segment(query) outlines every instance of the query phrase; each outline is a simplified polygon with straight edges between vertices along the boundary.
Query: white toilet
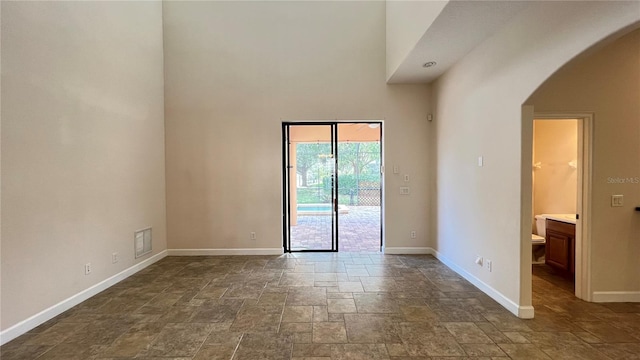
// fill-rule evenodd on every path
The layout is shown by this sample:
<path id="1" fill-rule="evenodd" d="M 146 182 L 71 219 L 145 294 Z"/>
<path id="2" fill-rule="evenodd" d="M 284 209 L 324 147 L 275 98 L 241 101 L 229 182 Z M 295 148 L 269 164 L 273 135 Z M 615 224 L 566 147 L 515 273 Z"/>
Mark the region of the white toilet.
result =
<path id="1" fill-rule="evenodd" d="M 536 226 L 537 234 L 532 234 L 532 243 L 536 244 L 543 243 L 545 242 L 546 230 L 546 217 L 543 215 L 537 215 L 535 216 L 536 222 Z"/>
<path id="2" fill-rule="evenodd" d="M 535 215 L 536 222 L 536 226 L 537 234 L 532 234 L 532 264 L 544 264 L 544 256 L 545 250 L 544 248 L 546 232 L 546 217 L 543 215 Z"/>

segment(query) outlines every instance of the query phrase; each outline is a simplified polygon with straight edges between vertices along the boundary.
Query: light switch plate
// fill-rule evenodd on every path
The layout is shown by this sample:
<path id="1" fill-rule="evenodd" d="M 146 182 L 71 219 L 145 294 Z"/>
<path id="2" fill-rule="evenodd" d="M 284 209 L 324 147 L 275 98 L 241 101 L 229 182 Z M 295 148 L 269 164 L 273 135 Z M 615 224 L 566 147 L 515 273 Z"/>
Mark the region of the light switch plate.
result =
<path id="1" fill-rule="evenodd" d="M 483 167 L 483 156 L 479 156 L 481 157 L 478 157 L 478 165 L 479 167 Z"/>
<path id="2" fill-rule="evenodd" d="M 410 193 L 410 188 L 408 187 L 400 187 L 400 194 L 403 195 L 409 195 Z"/>
<path id="3" fill-rule="evenodd" d="M 624 196 L 622 195 L 612 195 L 611 200 L 611 206 L 614 207 L 622 207 L 624 203 Z"/>

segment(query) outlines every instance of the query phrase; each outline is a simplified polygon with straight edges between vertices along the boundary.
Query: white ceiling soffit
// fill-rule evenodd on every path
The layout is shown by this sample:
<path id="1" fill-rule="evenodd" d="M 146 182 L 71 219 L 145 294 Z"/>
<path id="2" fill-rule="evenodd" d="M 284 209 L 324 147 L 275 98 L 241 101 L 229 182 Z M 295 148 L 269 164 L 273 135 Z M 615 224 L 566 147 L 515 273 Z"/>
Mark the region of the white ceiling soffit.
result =
<path id="1" fill-rule="evenodd" d="M 529 1 L 461 1 L 453 0 L 448 3 L 439 15 L 398 67 L 388 79 L 387 83 L 429 83 L 437 78 L 479 44 L 496 32 L 520 11 L 529 5 Z M 434 61 L 438 64 L 429 68 L 424 68 L 423 63 Z"/>

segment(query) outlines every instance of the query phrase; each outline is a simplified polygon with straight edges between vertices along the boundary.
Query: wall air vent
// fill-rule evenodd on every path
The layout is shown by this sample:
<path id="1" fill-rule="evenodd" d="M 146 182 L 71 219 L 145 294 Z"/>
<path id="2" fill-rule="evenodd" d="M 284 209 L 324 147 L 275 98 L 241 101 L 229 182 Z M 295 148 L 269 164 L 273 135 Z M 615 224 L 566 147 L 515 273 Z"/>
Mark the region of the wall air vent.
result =
<path id="1" fill-rule="evenodd" d="M 151 253 L 152 249 L 152 228 L 151 227 L 144 229 L 134 232 L 134 240 L 135 258 L 141 257 L 149 253 Z"/>

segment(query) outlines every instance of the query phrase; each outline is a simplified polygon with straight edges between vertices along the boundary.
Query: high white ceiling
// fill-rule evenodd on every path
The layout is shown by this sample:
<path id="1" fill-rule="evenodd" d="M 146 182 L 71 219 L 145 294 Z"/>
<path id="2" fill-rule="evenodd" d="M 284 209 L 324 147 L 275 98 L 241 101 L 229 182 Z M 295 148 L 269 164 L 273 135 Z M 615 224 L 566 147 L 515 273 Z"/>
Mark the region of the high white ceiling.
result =
<path id="1" fill-rule="evenodd" d="M 529 1 L 461 1 L 454 0 L 448 2 L 444 8 L 400 64 L 388 78 L 388 83 L 427 83 L 433 81 L 479 44 L 488 38 L 503 26 L 530 3 Z M 430 61 L 438 62 L 436 66 L 424 69 L 423 64 Z"/>

